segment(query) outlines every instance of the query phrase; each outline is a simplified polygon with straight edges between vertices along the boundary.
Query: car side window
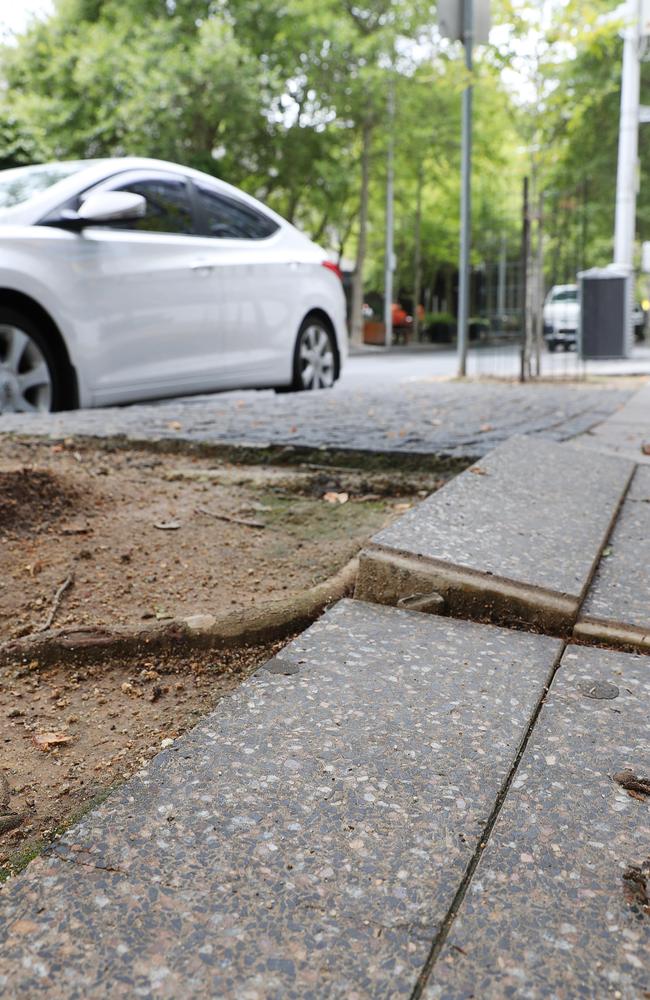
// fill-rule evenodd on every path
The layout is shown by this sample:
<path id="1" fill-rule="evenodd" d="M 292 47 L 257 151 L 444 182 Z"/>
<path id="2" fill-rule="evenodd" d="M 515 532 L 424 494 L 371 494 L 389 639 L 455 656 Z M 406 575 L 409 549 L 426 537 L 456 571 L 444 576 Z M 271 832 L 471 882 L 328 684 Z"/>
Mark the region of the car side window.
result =
<path id="1" fill-rule="evenodd" d="M 146 215 L 141 219 L 131 220 L 114 224 L 112 228 L 171 234 L 195 235 L 195 230 L 191 204 L 186 182 L 183 178 L 165 178 L 145 178 L 125 183 L 113 190 L 132 192 L 143 196 L 147 203 Z"/>
<path id="2" fill-rule="evenodd" d="M 244 203 L 221 194 L 210 188 L 195 182 L 201 216 L 208 234 L 214 238 L 231 239 L 260 240 L 270 237 L 279 227 L 273 220 Z"/>

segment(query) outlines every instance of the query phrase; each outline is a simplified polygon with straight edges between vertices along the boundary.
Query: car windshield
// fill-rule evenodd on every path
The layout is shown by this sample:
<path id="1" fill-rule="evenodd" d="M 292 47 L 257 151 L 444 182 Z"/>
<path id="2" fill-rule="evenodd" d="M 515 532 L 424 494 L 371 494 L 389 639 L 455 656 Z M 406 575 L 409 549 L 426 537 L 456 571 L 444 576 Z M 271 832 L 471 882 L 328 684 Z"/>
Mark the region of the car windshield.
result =
<path id="1" fill-rule="evenodd" d="M 0 209 L 6 209 L 22 204 L 34 196 L 43 192 L 60 181 L 85 168 L 92 162 L 86 160 L 37 165 L 33 166 L 8 169 L 0 171 Z"/>
<path id="2" fill-rule="evenodd" d="M 552 301 L 555 302 L 577 302 L 577 289 L 573 289 L 566 289 L 558 291 L 553 294 Z"/>

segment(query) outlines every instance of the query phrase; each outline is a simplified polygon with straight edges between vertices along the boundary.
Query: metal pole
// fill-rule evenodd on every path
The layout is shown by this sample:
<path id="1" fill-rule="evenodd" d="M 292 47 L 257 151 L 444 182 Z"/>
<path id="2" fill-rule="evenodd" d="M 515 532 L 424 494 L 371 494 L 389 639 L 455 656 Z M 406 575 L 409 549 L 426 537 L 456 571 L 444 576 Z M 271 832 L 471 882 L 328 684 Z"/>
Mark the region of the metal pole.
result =
<path id="1" fill-rule="evenodd" d="M 540 193 L 538 203 L 537 226 L 537 236 L 534 298 L 534 335 L 535 357 L 535 372 L 537 377 L 541 377 L 541 364 L 543 337 L 543 333 L 544 267 L 544 219 L 543 215 L 544 209 L 544 194 Z"/>
<path id="2" fill-rule="evenodd" d="M 498 270 L 497 307 L 497 320 L 499 332 L 503 334 L 506 306 L 506 272 L 507 250 L 506 236 L 504 232 L 501 238 L 501 247 L 499 259 Z"/>
<path id="3" fill-rule="evenodd" d="M 391 69 L 388 93 L 388 142 L 387 165 L 386 200 L 386 232 L 385 255 L 384 304 L 385 346 L 390 347 L 393 340 L 392 305 L 393 299 L 394 243 L 394 131 L 395 109 L 394 77 Z"/>
<path id="4" fill-rule="evenodd" d="M 614 245 L 614 263 L 628 268 L 632 268 L 635 226 L 637 183 L 637 167 L 640 79 L 640 10 L 639 0 L 628 0 L 626 7 L 626 24 L 623 34 L 624 40 L 619 134 Z"/>
<path id="5" fill-rule="evenodd" d="M 458 374 L 462 377 L 466 374 L 468 339 L 471 229 L 471 169 L 472 147 L 472 101 L 473 91 L 471 78 L 463 93 L 462 114 L 461 187 L 461 213 L 460 236 L 459 278 L 458 323 L 457 349 L 458 353 Z M 473 62 L 473 0 L 463 0 L 463 39 L 465 50 L 465 62 L 468 74 L 472 74 Z"/>
<path id="6" fill-rule="evenodd" d="M 520 381 L 525 381 L 530 375 L 530 358 L 528 294 L 528 271 L 530 230 L 529 207 L 529 178 L 525 177 L 523 183 L 522 230 L 521 263 L 520 261 L 522 294 L 521 307 L 522 311 L 521 316 L 523 339 L 521 350 L 521 364 Z"/>

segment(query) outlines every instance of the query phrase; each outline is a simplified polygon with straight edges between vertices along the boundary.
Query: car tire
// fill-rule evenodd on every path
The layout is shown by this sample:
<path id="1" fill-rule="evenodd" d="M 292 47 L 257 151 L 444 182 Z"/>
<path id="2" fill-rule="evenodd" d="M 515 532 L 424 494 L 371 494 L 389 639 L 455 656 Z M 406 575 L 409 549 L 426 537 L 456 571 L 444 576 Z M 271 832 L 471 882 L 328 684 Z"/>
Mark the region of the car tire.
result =
<path id="1" fill-rule="evenodd" d="M 64 407 L 66 399 L 66 382 L 62 368 L 58 363 L 50 339 L 30 316 L 12 308 L 0 307 L 0 414 L 10 412 L 52 412 Z"/>
<path id="2" fill-rule="evenodd" d="M 293 379 L 291 385 L 285 388 L 285 391 L 310 391 L 333 387 L 338 375 L 335 344 L 332 330 L 323 318 L 311 315 L 302 322 L 295 344 L 293 362 Z"/>
<path id="3" fill-rule="evenodd" d="M 548 349 L 550 353 L 554 353 L 557 349 L 557 342 L 553 340 L 549 340 L 547 343 Z"/>

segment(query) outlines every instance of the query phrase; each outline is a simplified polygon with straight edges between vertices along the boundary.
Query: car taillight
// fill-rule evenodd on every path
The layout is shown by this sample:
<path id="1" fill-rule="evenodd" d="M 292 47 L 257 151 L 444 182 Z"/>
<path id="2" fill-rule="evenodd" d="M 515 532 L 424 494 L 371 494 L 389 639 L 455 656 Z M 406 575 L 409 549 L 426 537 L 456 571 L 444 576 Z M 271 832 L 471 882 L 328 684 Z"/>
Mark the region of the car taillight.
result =
<path id="1" fill-rule="evenodd" d="M 341 270 L 337 264 L 333 262 L 328 260 L 322 261 L 322 266 L 333 272 L 339 279 L 339 280 L 343 281 L 343 276 Z"/>

